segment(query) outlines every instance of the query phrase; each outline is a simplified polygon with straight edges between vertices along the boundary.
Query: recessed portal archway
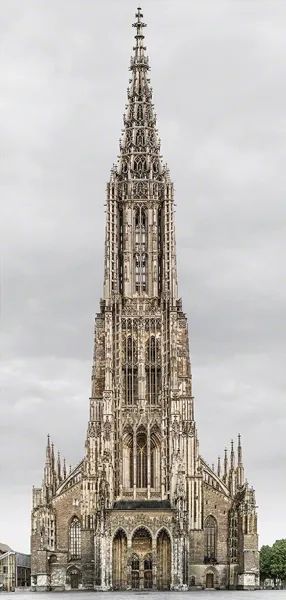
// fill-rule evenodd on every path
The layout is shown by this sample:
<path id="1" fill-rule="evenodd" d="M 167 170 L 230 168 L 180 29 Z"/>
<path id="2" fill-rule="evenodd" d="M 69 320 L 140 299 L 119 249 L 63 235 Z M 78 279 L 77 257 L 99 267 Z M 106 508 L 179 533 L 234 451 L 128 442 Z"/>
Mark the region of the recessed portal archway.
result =
<path id="1" fill-rule="evenodd" d="M 157 589 L 162 590 L 166 590 L 170 589 L 171 583 L 171 542 L 170 537 L 167 531 L 164 529 L 159 532 L 157 539 Z"/>
<path id="2" fill-rule="evenodd" d="M 206 588 L 214 588 L 214 574 L 212 572 L 208 572 L 206 575 Z"/>
<path id="3" fill-rule="evenodd" d="M 132 538 L 132 550 L 133 554 L 131 560 L 131 587 L 134 589 L 151 589 L 153 586 L 153 568 L 152 545 L 152 537 L 149 531 L 145 527 L 141 527 L 134 531 Z"/>
<path id="4" fill-rule="evenodd" d="M 127 537 L 124 531 L 121 529 L 117 531 L 117 532 L 113 539 L 112 566 L 112 575 L 113 589 L 117 590 L 121 590 L 126 589 L 127 583 Z"/>

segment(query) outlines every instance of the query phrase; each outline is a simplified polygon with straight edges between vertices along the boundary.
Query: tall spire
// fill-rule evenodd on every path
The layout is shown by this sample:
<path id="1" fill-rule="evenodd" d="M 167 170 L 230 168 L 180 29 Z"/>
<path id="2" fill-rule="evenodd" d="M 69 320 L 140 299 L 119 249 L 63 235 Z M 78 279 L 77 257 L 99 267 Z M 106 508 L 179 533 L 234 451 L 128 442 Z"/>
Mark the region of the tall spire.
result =
<path id="1" fill-rule="evenodd" d="M 136 28 L 135 43 L 131 60 L 130 68 L 132 75 L 130 81 L 130 86 L 127 91 L 128 101 L 124 118 L 124 128 L 120 143 L 120 153 L 118 165 L 112 173 L 113 178 L 115 174 L 122 180 L 160 180 L 166 171 L 162 163 L 160 152 L 160 143 L 156 126 L 156 117 L 152 100 L 152 90 L 150 86 L 150 79 L 148 78 L 149 64 L 148 58 L 145 54 L 144 35 L 143 31 L 146 25 L 143 21 L 143 15 L 139 7 L 135 16 L 136 20 L 132 26 Z"/>
<path id="2" fill-rule="evenodd" d="M 120 150 L 117 163 L 112 169 L 107 191 L 104 285 L 104 300 L 108 303 L 114 293 L 120 293 L 124 298 L 144 297 L 147 293 L 151 297 L 157 297 L 163 294 L 171 297 L 173 307 L 177 300 L 177 279 L 173 195 L 173 187 L 168 170 L 162 159 L 149 76 L 149 63 L 145 46 L 143 14 L 138 7 L 133 25 L 136 32 L 130 66 L 131 76 L 127 93 L 127 104 L 123 119 L 124 126 L 119 144 Z M 111 369 L 109 365 L 107 369 L 110 378 Z M 164 202 L 164 211 L 159 209 L 159 204 L 161 209 Z"/>

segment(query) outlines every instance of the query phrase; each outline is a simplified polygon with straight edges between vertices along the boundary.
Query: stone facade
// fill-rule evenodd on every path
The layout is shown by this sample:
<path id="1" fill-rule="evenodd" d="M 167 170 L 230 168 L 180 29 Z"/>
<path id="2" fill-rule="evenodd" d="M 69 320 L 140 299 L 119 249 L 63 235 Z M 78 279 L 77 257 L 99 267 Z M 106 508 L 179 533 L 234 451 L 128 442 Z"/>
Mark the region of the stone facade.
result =
<path id="1" fill-rule="evenodd" d="M 43 485 L 33 491 L 32 534 L 32 584 L 34 590 L 94 589 L 98 590 L 125 589 L 253 588 L 258 585 L 258 550 L 255 493 L 245 481 L 240 436 L 236 453 L 232 444 L 229 458 L 226 451 L 222 467 L 210 468 L 199 454 L 197 427 L 195 421 L 187 320 L 178 297 L 174 215 L 174 192 L 168 169 L 162 160 L 150 85 L 148 59 L 145 53 L 142 14 L 138 8 L 135 26 L 136 30 L 134 54 L 131 60 L 131 77 L 118 162 L 112 169 L 107 192 L 107 213 L 105 247 L 104 294 L 95 322 L 95 345 L 89 418 L 84 460 L 67 475 L 48 438 Z"/>

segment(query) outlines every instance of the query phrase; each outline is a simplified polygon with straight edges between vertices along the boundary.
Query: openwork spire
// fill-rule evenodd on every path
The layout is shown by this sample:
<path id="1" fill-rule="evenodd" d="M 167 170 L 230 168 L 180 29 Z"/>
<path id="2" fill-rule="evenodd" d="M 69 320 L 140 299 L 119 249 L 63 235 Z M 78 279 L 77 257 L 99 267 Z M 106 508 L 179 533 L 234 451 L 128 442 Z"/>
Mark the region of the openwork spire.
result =
<path id="1" fill-rule="evenodd" d="M 161 181 L 165 178 L 167 172 L 162 163 L 160 152 L 160 142 L 156 125 L 156 117 L 152 100 L 152 90 L 149 77 L 149 62 L 144 43 L 144 29 L 146 25 L 143 21 L 143 15 L 139 7 L 135 16 L 137 20 L 132 24 L 136 31 L 130 68 L 131 74 L 130 85 L 127 91 L 128 102 L 124 116 L 124 128 L 120 143 L 120 152 L 118 164 L 113 173 L 122 181 L 131 180 L 136 181 L 140 180 Z"/>

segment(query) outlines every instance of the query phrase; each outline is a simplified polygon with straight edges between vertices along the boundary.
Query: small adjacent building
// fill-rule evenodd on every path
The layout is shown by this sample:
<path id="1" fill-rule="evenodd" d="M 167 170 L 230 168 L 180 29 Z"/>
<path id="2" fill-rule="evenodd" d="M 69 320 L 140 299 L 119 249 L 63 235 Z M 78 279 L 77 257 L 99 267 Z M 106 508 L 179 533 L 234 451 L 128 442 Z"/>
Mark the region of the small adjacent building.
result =
<path id="1" fill-rule="evenodd" d="M 16 588 L 26 588 L 30 587 L 31 581 L 31 557 L 30 555 L 17 552 L 11 549 L 8 545 L 0 543 L 0 590 L 10 592 L 15 591 Z"/>

